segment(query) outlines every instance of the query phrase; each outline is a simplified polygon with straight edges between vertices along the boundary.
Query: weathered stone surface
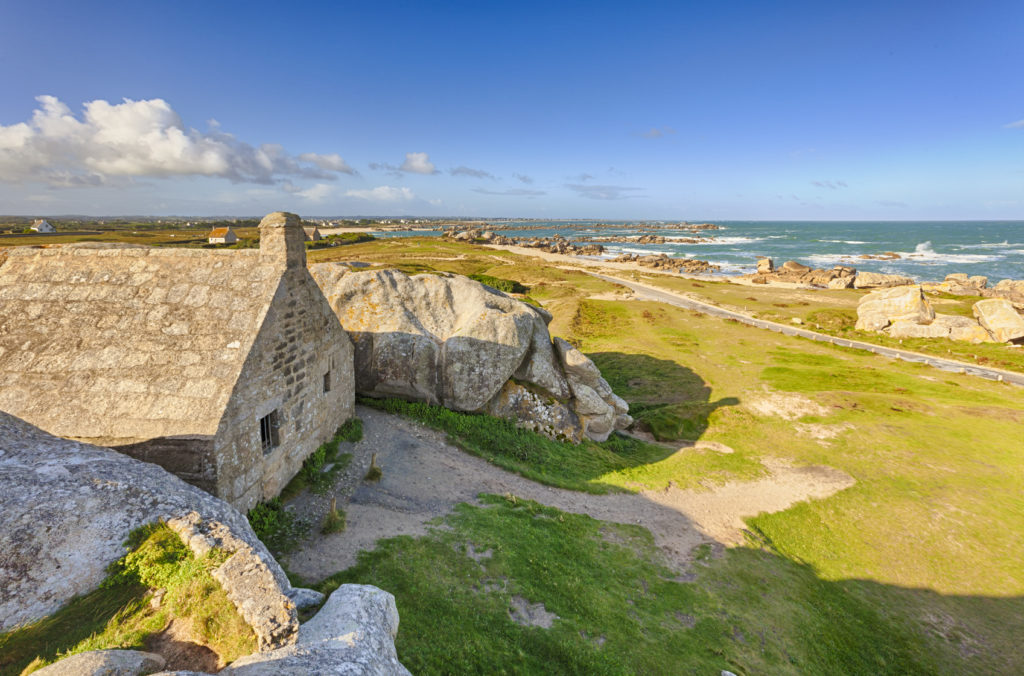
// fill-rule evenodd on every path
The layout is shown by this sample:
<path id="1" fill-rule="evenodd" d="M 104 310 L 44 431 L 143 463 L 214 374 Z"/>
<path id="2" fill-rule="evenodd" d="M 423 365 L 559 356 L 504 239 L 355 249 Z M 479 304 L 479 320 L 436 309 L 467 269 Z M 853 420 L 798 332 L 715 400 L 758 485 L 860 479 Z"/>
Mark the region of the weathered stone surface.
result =
<path id="1" fill-rule="evenodd" d="M 859 271 L 854 282 L 854 287 L 859 289 L 864 288 L 882 288 L 895 287 L 914 284 L 914 280 L 909 277 L 898 275 L 880 273 L 864 271 Z"/>
<path id="2" fill-rule="evenodd" d="M 55 437 L 0 411 L 0 474 L 4 481 L 0 496 L 0 631 L 47 616 L 73 597 L 91 591 L 106 577 L 106 567 L 125 553 L 123 542 L 134 528 L 163 519 L 169 520 L 195 512 L 222 525 L 237 542 L 244 544 L 284 595 L 292 589 L 286 575 L 253 532 L 244 516 L 225 502 L 181 480 L 161 468 L 103 448 Z"/>
<path id="3" fill-rule="evenodd" d="M 98 650 L 81 653 L 65 658 L 32 673 L 38 676 L 136 676 L 152 674 L 164 668 L 165 662 L 163 657 L 154 653 L 132 650 Z"/>
<path id="4" fill-rule="evenodd" d="M 1009 300 L 1000 298 L 981 300 L 974 304 L 972 311 L 979 322 L 992 336 L 998 342 L 1005 342 L 1018 341 L 1024 337 L 1024 320 Z"/>
<path id="5" fill-rule="evenodd" d="M 556 437 L 605 439 L 615 429 L 631 423 L 626 405 L 615 396 L 590 359 L 564 342 L 553 344 L 547 328 L 551 315 L 472 280 L 456 275 L 408 275 L 394 270 L 354 272 L 343 266 L 322 263 L 310 269 L 355 345 L 356 388 L 368 396 L 393 396 L 447 406 L 455 410 L 478 411 L 516 419 L 522 425 Z M 576 391 L 581 383 L 595 392 L 600 405 Z M 516 381 L 526 387 L 509 387 L 510 380 Z"/>
<path id="6" fill-rule="evenodd" d="M 846 276 L 844 277 L 837 277 L 830 280 L 826 286 L 830 289 L 844 289 L 853 288 L 855 280 L 855 276 Z"/>
<path id="7" fill-rule="evenodd" d="M 346 584 L 334 591 L 316 616 L 301 626 L 296 644 L 267 652 L 256 653 L 239 659 L 219 673 L 223 676 L 306 676 L 310 674 L 338 675 L 406 675 L 411 673 L 399 662 L 393 639 L 397 635 L 399 619 L 393 595 L 371 586 Z"/>
<path id="8" fill-rule="evenodd" d="M 529 350 L 536 321 L 546 326 L 543 317 L 526 304 L 465 277 L 454 275 L 418 275 L 411 277 L 394 270 L 348 272 L 340 266 L 320 264 L 311 269 L 343 326 L 355 340 L 356 386 L 361 393 L 373 396 L 395 396 L 441 404 L 454 410 L 472 411 L 481 409 L 516 371 Z"/>
<path id="9" fill-rule="evenodd" d="M 942 324 L 933 323 L 929 324 L 922 324 L 907 320 L 897 320 L 885 331 L 893 338 L 944 338 L 949 336 L 950 332 L 950 328 Z"/>
<path id="10" fill-rule="evenodd" d="M 927 302 L 919 285 L 910 285 L 873 291 L 862 298 L 857 308 L 858 318 L 856 330 L 879 330 L 897 321 L 906 321 L 921 324 L 928 324 L 935 318 L 935 312 Z"/>
<path id="11" fill-rule="evenodd" d="M 982 290 L 982 295 L 993 298 L 1003 298 L 1010 301 L 1020 310 L 1024 310 L 1024 280 L 1017 280 L 1005 279 L 998 282 L 994 287 Z"/>
<path id="12" fill-rule="evenodd" d="M 623 400 L 616 395 L 591 360 L 579 350 L 563 339 L 555 337 L 554 345 L 567 377 L 570 389 L 574 395 L 575 409 L 583 425 L 585 435 L 596 441 L 604 441 L 616 429 L 622 429 L 632 424 L 632 419 L 627 415 L 628 407 Z"/>
<path id="13" fill-rule="evenodd" d="M 977 344 L 993 341 L 988 331 L 981 326 L 977 320 L 969 317 L 936 314 L 936 319 L 932 322 L 932 326 L 939 326 L 948 329 L 950 339 Z"/>
<path id="14" fill-rule="evenodd" d="M 212 576 L 217 580 L 256 636 L 259 650 L 267 650 L 294 642 L 298 627 L 296 607 L 265 562 L 249 544 L 234 535 L 228 527 L 217 521 L 205 520 L 195 511 L 186 515 L 168 520 L 168 524 L 199 558 L 215 548 L 231 554 L 226 561 L 211 571 Z M 304 591 L 316 593 L 313 589 Z"/>
<path id="15" fill-rule="evenodd" d="M 802 274 L 812 271 L 811 267 L 799 263 L 791 260 L 783 263 L 781 267 L 782 271 L 793 273 Z"/>
<path id="16" fill-rule="evenodd" d="M 351 343 L 305 267 L 304 233 L 298 215 L 278 213 L 268 215 L 261 224 L 261 250 L 205 250 L 94 244 L 17 249 L 0 269 L 0 409 L 60 436 L 116 448 L 147 462 L 154 462 L 243 509 L 276 494 L 298 470 L 303 460 L 351 416 L 354 404 Z M 278 440 L 266 453 L 261 442 L 260 419 L 274 412 Z M 331 391 L 322 386 L 330 373 Z"/>
<path id="17" fill-rule="evenodd" d="M 774 270 L 774 264 L 772 258 L 760 258 L 757 262 L 757 274 L 771 274 Z"/>
<path id="18" fill-rule="evenodd" d="M 517 420 L 521 426 L 541 433 L 554 439 L 562 438 L 577 442 L 582 438 L 582 425 L 578 417 L 569 404 L 530 390 L 512 381 L 508 381 L 494 398 L 485 407 L 485 412 L 492 416 Z"/>

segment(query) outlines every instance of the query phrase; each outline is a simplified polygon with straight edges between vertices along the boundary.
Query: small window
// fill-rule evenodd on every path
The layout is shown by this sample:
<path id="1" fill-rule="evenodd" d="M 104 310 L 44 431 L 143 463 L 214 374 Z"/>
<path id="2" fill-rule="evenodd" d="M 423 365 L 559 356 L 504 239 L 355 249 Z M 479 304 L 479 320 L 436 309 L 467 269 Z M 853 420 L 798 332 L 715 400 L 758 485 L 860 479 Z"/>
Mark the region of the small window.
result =
<path id="1" fill-rule="evenodd" d="M 323 393 L 326 394 L 331 391 L 331 371 L 328 370 L 323 377 Z"/>
<path id="2" fill-rule="evenodd" d="M 274 448 L 279 445 L 279 423 L 277 410 L 275 410 L 260 419 L 260 436 L 261 446 L 264 453 L 268 453 Z"/>

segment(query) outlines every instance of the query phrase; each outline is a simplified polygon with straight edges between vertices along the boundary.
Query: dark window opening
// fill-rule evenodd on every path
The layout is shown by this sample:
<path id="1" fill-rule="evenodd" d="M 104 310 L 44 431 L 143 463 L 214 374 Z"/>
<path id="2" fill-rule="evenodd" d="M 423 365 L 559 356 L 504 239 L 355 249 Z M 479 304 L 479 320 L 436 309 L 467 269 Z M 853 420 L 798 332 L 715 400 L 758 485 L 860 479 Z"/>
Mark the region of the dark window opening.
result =
<path id="1" fill-rule="evenodd" d="M 274 448 L 279 445 L 279 423 L 277 410 L 275 410 L 260 419 L 260 436 L 261 446 L 264 453 L 268 453 Z"/>
<path id="2" fill-rule="evenodd" d="M 323 377 L 323 393 L 325 394 L 331 392 L 331 372 L 327 371 Z"/>

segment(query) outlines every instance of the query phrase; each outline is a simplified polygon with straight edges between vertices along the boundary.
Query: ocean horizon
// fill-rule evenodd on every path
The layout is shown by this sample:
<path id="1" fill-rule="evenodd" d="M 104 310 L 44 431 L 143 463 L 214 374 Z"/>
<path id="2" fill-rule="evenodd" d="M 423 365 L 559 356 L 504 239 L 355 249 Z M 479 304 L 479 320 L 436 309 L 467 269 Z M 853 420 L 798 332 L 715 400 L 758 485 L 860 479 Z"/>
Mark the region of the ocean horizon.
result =
<path id="1" fill-rule="evenodd" d="M 653 234 L 666 237 L 709 238 L 699 243 L 667 242 L 660 244 L 615 243 L 603 242 L 606 252 L 603 258 L 611 258 L 623 253 L 657 254 L 705 260 L 720 266 L 722 275 L 738 275 L 754 272 L 758 257 L 769 256 L 778 264 L 791 259 L 816 268 L 830 268 L 836 265 L 850 265 L 860 270 L 905 275 L 919 281 L 940 280 L 952 272 L 987 276 L 992 284 L 1001 279 L 1024 279 L 1024 221 L 743 221 L 735 220 L 709 221 L 722 229 L 696 232 L 661 221 L 550 220 L 508 221 L 492 221 L 502 227 L 501 234 L 515 238 L 549 237 L 559 234 L 568 239 Z M 885 260 L 859 258 L 864 255 L 876 256 L 889 253 L 897 254 L 899 259 Z M 399 232 L 385 236 L 416 236 L 423 232 Z M 515 228 L 521 222 L 524 229 Z"/>

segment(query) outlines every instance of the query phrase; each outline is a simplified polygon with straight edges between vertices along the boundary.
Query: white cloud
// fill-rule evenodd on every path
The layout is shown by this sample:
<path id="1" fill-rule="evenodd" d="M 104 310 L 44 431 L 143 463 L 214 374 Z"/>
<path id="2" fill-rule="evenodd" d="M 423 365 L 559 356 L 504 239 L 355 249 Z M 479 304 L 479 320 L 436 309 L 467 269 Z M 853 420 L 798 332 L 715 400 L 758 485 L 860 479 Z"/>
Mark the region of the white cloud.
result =
<path id="1" fill-rule="evenodd" d="M 286 176 L 333 181 L 339 173 L 355 173 L 338 155 L 305 154 L 295 157 L 277 144 L 250 145 L 221 130 L 215 122 L 207 134 L 185 126 L 180 117 L 164 99 L 130 100 L 115 104 L 100 99 L 85 103 L 80 118 L 72 113 L 69 107 L 53 96 L 38 96 L 39 105 L 29 121 L 0 127 L 0 181 L 21 182 L 42 182 L 55 186 L 95 186 L 137 177 L 163 177 L 187 175 L 222 177 L 237 182 L 272 184 Z"/>
<path id="2" fill-rule="evenodd" d="M 380 186 L 372 189 L 362 190 L 350 190 L 346 192 L 346 196 L 372 201 L 393 202 L 411 200 L 415 198 L 414 194 L 409 188 L 405 187 Z"/>
<path id="3" fill-rule="evenodd" d="M 406 153 L 406 157 L 405 161 L 399 168 L 399 170 L 412 173 L 427 174 L 432 174 L 439 173 L 434 164 L 430 162 L 429 158 L 427 153 Z"/>
<path id="4" fill-rule="evenodd" d="M 336 190 L 335 186 L 323 183 L 317 183 L 309 188 L 295 192 L 297 195 L 312 202 L 321 202 L 332 195 Z"/>
<path id="5" fill-rule="evenodd" d="M 1024 119 L 1004 125 L 1007 128 L 1024 128 Z"/>
<path id="6" fill-rule="evenodd" d="M 356 170 L 350 166 L 337 154 L 330 154 L 322 155 L 314 153 L 303 153 L 298 156 L 298 160 L 311 163 L 325 170 L 349 174 L 357 174 Z"/>

